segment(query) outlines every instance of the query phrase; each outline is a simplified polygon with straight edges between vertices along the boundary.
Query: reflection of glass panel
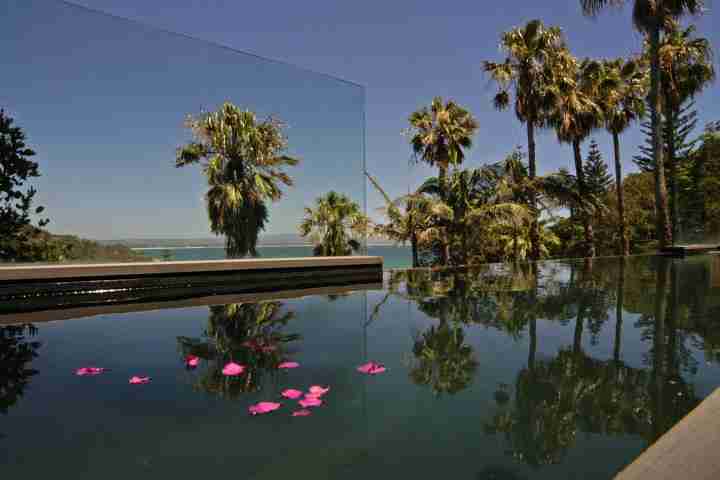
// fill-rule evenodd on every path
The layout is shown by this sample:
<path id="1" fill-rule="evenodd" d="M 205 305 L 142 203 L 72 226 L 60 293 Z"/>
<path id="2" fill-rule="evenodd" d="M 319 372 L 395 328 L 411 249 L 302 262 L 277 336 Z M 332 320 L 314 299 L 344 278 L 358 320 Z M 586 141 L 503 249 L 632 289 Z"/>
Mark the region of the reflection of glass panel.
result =
<path id="1" fill-rule="evenodd" d="M 175 169 L 176 149 L 192 139 L 184 124 L 188 116 L 216 110 L 226 101 L 257 114 L 258 119 L 274 118 L 282 122 L 288 145 L 286 153 L 301 160 L 300 165 L 286 170 L 295 183 L 278 202 L 270 202 L 265 239 L 287 245 L 298 243 L 297 231 L 305 207 L 331 188 L 348 195 L 364 209 L 363 147 L 364 89 L 357 85 L 284 64 L 51 0 L 32 0 L 6 3 L 0 8 L 0 43 L 14 46 L 6 50 L 1 61 L 3 77 L 0 105 L 22 127 L 40 165 L 37 204 L 46 206 L 50 232 L 94 239 L 174 239 L 211 238 L 203 197 L 208 185 L 199 168 Z M 160 250 L 152 255 L 159 259 L 174 258 L 174 253 Z M 265 251 L 268 256 L 284 255 Z"/>

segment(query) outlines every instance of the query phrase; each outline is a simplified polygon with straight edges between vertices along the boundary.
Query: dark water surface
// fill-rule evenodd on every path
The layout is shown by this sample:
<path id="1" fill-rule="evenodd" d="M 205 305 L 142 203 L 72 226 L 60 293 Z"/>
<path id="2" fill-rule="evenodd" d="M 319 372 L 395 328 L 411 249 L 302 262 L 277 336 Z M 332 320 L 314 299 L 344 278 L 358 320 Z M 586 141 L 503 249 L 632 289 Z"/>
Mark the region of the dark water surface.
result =
<path id="1" fill-rule="evenodd" d="M 704 256 L 681 260 L 640 257 L 572 263 L 553 262 L 534 267 L 489 266 L 466 272 L 400 272 L 387 278 L 386 289 L 335 296 L 107 315 L 0 329 L 0 470 L 5 478 L 142 479 L 216 477 L 246 479 L 365 479 L 426 478 L 507 479 L 610 478 L 720 385 L 720 257 Z M 307 417 L 291 417 L 295 402 L 279 398 L 284 388 L 306 389 L 314 384 L 331 386 L 324 405 Z M 281 401 L 284 406 L 269 415 L 252 417 L 246 412 L 249 405 L 262 400 Z M 354 369 L 369 359 L 385 363 L 388 372 L 370 377 Z M 231 359 L 248 367 L 246 374 L 235 379 L 222 376 L 221 369 Z M 72 371 L 83 366 L 99 366 L 113 369 L 97 377 L 76 377 Z M 187 371 L 182 360 L 190 352 L 202 358 L 198 369 Z M 128 385 L 131 375 L 150 375 L 150 385 Z M 296 370 L 278 371 L 276 366 L 285 359 L 301 363 Z"/>

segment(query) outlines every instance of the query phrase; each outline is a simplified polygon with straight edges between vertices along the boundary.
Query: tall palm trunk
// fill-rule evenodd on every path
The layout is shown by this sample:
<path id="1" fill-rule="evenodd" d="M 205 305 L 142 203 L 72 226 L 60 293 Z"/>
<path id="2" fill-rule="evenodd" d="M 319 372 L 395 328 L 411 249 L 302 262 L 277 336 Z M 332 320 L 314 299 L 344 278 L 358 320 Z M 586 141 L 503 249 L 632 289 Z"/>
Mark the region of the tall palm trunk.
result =
<path id="1" fill-rule="evenodd" d="M 586 194 L 587 190 L 585 180 L 580 144 L 580 140 L 573 140 L 572 144 L 573 148 L 577 181 L 579 193 L 582 198 L 586 198 Z M 586 255 L 591 258 L 595 256 L 594 232 L 590 214 L 584 206 L 581 210 L 582 220 L 585 234 L 586 250 Z"/>
<path id="2" fill-rule="evenodd" d="M 677 119 L 677 111 L 668 109 L 665 120 L 665 141 L 667 144 L 667 155 L 666 164 L 668 165 L 669 173 L 670 199 L 670 211 L 672 238 L 676 241 L 679 230 L 679 202 L 677 182 L 677 164 L 674 133 L 675 123 Z M 669 92 L 664 94 L 668 95 Z"/>
<path id="3" fill-rule="evenodd" d="M 575 324 L 574 338 L 573 345 L 573 353 L 576 357 L 582 350 L 582 337 L 584 326 L 584 319 L 587 307 L 585 298 L 583 296 L 580 301 L 581 302 L 579 306 Z"/>
<path id="4" fill-rule="evenodd" d="M 539 223 L 537 213 L 537 197 L 534 188 L 530 192 L 530 207 L 532 211 L 532 219 L 530 231 L 531 251 L 531 260 L 540 260 L 540 244 Z M 536 150 L 534 126 L 533 122 L 529 120 L 527 123 L 528 151 L 529 177 L 532 183 L 536 177 Z"/>
<path id="5" fill-rule="evenodd" d="M 412 258 L 412 262 L 413 268 L 419 268 L 418 247 L 418 242 L 417 235 L 414 230 L 411 234 L 411 242 Z"/>
<path id="6" fill-rule="evenodd" d="M 618 277 L 616 296 L 616 314 L 615 337 L 613 355 L 614 362 L 619 365 L 620 359 L 620 352 L 621 346 L 623 314 L 624 296 L 624 273 L 626 258 L 619 258 L 620 266 Z"/>
<path id="7" fill-rule="evenodd" d="M 627 257 L 630 253 L 629 235 L 627 235 L 624 199 L 624 192 L 622 182 L 622 169 L 620 149 L 619 134 L 616 132 L 612 132 L 614 147 L 615 174 L 619 221 L 619 254 Z"/>
<path id="8" fill-rule="evenodd" d="M 440 246 L 441 264 L 445 266 L 449 265 L 450 253 L 449 245 L 450 239 L 450 233 L 449 229 L 446 229 L 446 235 L 440 241 Z M 446 203 L 448 194 L 447 189 L 447 168 L 439 164 L 439 173 L 438 178 L 441 200 Z"/>
<path id="9" fill-rule="evenodd" d="M 667 328 L 667 368 L 669 373 L 674 376 L 677 372 L 679 368 L 677 356 L 678 334 L 678 319 L 680 303 L 679 298 L 679 290 L 677 266 L 676 262 L 672 261 L 670 268 L 670 289 Z"/>
<path id="10" fill-rule="evenodd" d="M 654 25 L 649 34 L 649 38 L 651 58 L 651 77 L 650 96 L 652 143 L 652 152 L 655 169 L 655 194 L 657 218 L 656 223 L 656 233 L 660 249 L 670 246 L 673 242 L 671 226 L 669 220 L 668 203 L 665 173 L 664 169 L 661 124 L 659 115 L 662 108 L 662 100 L 660 94 L 660 68 L 659 49 L 661 29 L 660 23 Z"/>
<path id="11" fill-rule="evenodd" d="M 664 433 L 663 424 L 664 415 L 663 400 L 665 381 L 665 322 L 667 306 L 667 281 L 669 265 L 668 259 L 660 258 L 656 280 L 656 286 L 654 311 L 653 366 L 653 386 L 654 390 L 653 415 L 652 421 L 653 427 L 653 439 L 657 439 Z"/>
<path id="12" fill-rule="evenodd" d="M 533 375 L 535 371 L 535 362 L 537 347 L 537 316 L 534 310 L 531 313 L 531 317 L 529 323 L 529 338 L 530 336 L 528 359 L 528 369 Z M 533 278 L 533 298 L 535 305 L 537 302 L 538 280 L 538 264 L 534 261 L 531 265 L 531 269 Z"/>

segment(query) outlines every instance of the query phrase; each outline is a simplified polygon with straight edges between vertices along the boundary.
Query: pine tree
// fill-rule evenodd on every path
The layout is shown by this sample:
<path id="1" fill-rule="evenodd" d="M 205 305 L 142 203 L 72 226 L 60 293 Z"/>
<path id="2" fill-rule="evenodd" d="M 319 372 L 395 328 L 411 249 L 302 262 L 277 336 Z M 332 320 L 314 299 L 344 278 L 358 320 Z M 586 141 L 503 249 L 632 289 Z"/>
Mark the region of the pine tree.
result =
<path id="1" fill-rule="evenodd" d="M 688 158 L 696 143 L 696 140 L 688 140 L 691 134 L 697 125 L 698 119 L 694 101 L 689 99 L 682 103 L 678 112 L 673 115 L 674 122 L 670 123 L 675 126 L 671 136 L 666 130 L 668 122 L 665 122 L 664 116 L 661 116 L 661 121 L 663 136 L 665 138 L 672 138 L 674 142 L 676 157 L 681 163 Z M 641 131 L 646 138 L 644 144 L 638 147 L 641 153 L 633 157 L 633 161 L 641 171 L 650 172 L 654 170 L 654 165 L 652 159 L 652 146 L 651 127 L 649 122 L 643 122 L 641 125 Z M 669 145 L 664 141 L 664 149 L 667 153 Z"/>
<path id="2" fill-rule="evenodd" d="M 40 214 L 44 209 L 43 207 L 31 208 L 36 191 L 32 186 L 28 187 L 26 183 L 29 179 L 40 176 L 38 164 L 30 159 L 36 153 L 25 145 L 25 135 L 21 128 L 13 126 L 13 119 L 5 114 L 4 110 L 0 110 L 0 261 L 32 260 L 27 257 L 29 249 L 26 247 L 36 229 L 31 224 L 33 214 Z M 48 224 L 48 220 L 41 220 L 38 226 L 42 227 Z"/>
<path id="3" fill-rule="evenodd" d="M 588 193 L 593 194 L 598 197 L 604 196 L 613 182 L 613 176 L 609 173 L 607 164 L 603 160 L 602 155 L 595 140 L 591 140 L 588 156 L 583 169 L 585 173 Z"/>

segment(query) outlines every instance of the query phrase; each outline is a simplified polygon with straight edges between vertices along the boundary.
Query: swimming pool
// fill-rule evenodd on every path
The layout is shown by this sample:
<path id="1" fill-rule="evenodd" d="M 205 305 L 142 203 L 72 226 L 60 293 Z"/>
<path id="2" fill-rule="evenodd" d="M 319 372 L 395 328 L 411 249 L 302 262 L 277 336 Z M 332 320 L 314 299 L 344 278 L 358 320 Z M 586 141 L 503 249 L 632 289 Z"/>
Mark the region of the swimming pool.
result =
<path id="1" fill-rule="evenodd" d="M 387 272 L 383 288 L 342 293 L 193 307 L 169 303 L 144 310 L 102 313 L 56 321 L 16 324 L 11 316 L 1 317 L 0 342 L 0 465 L 7 478 L 40 478 L 52 475 L 75 478 L 191 478 L 205 474 L 247 479 L 304 478 L 464 478 L 497 479 L 542 478 L 609 478 L 630 462 L 720 384 L 720 256 L 700 256 L 683 259 L 652 257 L 512 265 L 491 265 L 468 270 L 440 271 L 419 270 Z M 313 385 L 331 388 L 321 398 L 321 406 L 303 408 L 298 403 Z M 280 403 L 281 407 L 264 415 L 251 415 L 248 408 L 261 402 Z M 374 361 L 386 368 L 380 374 L 361 373 L 357 367 Z M 78 368 L 91 366 L 109 369 L 98 375 L 75 375 Z M 222 374 L 229 362 L 245 367 L 238 376 Z M 303 391 L 303 396 L 292 400 L 281 395 L 287 388 Z M 150 377 L 148 384 L 129 384 L 132 376 Z M 297 362 L 297 368 L 278 368 L 283 362 Z M 308 416 L 292 416 L 299 410 L 309 410 Z M 196 368 L 186 363 L 197 356 Z"/>

